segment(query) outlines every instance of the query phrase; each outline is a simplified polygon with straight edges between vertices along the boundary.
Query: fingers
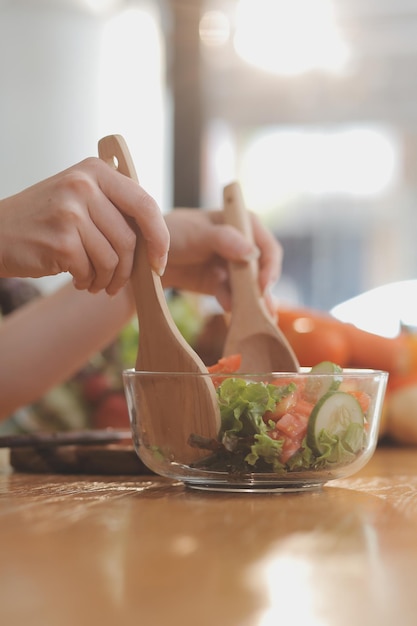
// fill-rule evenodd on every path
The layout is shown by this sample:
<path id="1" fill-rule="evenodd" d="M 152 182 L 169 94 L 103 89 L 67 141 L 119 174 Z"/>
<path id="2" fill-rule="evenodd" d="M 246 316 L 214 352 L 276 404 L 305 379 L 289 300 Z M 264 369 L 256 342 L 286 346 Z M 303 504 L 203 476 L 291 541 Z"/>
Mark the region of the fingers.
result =
<path id="1" fill-rule="evenodd" d="M 208 232 L 207 244 L 211 246 L 212 251 L 228 261 L 248 261 L 254 258 L 258 258 L 260 253 L 257 247 L 250 242 L 234 227 L 230 225 L 223 224 L 214 226 Z"/>
<path id="2" fill-rule="evenodd" d="M 148 259 L 153 269 L 160 275 L 164 273 L 167 261 L 170 238 L 168 229 L 158 206 L 154 199 L 134 181 L 124 176 L 102 161 L 98 160 L 96 164 L 98 181 L 100 187 L 106 196 L 126 217 L 131 218 L 141 231 L 143 236 L 147 243 Z"/>
<path id="3" fill-rule="evenodd" d="M 213 279 L 215 283 L 213 294 L 221 306 L 226 312 L 230 312 L 232 307 L 232 300 L 229 280 L 228 275 L 226 268 L 220 266 L 216 266 L 213 271 Z"/>
<path id="4" fill-rule="evenodd" d="M 104 289 L 110 294 L 115 294 L 129 279 L 133 267 L 137 228 L 140 229 L 146 241 L 150 265 L 160 274 L 164 273 L 169 245 L 169 232 L 157 203 L 134 181 L 118 172 L 98 158 L 89 158 L 0 202 L 0 211 L 2 215 L 0 272 L 4 275 L 31 277 L 54 275 L 64 272 L 71 272 L 75 287 L 96 292 Z"/>
<path id="5" fill-rule="evenodd" d="M 151 266 L 160 276 L 164 273 L 167 262 L 170 237 L 166 222 L 155 200 L 141 188 L 137 182 L 125 176 L 100 159 L 90 158 L 64 173 L 58 179 L 79 209 L 76 215 L 80 249 L 75 246 L 69 252 L 70 261 L 66 264 L 73 276 L 75 287 L 95 292 L 105 289 L 110 294 L 115 294 L 128 280 L 132 271 L 136 241 L 136 230 L 139 229 L 146 242 L 148 258 Z M 247 261 L 257 257 L 259 265 L 259 282 L 262 292 L 280 276 L 282 257 L 282 250 L 272 233 L 263 227 L 257 217 L 251 213 L 254 238 L 254 243 L 250 242 L 236 229 L 223 223 L 222 211 L 213 211 L 204 215 L 177 214 L 177 225 L 174 229 L 173 257 L 179 277 L 186 266 L 198 262 L 207 268 L 212 267 L 216 258 L 226 261 Z M 228 309 L 230 298 L 227 281 L 218 281 L 218 298 Z"/>
<path id="6" fill-rule="evenodd" d="M 77 246 L 69 251 L 68 271 L 72 272 L 75 288 L 86 289 L 94 293 L 104 289 L 112 296 L 128 281 L 132 271 L 136 241 L 135 229 L 139 227 L 147 244 L 148 257 L 152 268 L 161 276 L 165 269 L 169 244 L 169 233 L 158 205 L 136 182 L 124 176 L 99 159 L 91 158 L 70 169 L 57 183 L 66 188 L 64 195 L 68 203 L 79 207 L 75 221 L 82 250 L 76 250 Z"/>
<path id="7" fill-rule="evenodd" d="M 262 225 L 258 217 L 249 211 L 252 226 L 255 245 L 252 245 L 235 227 L 219 223 L 219 215 L 215 213 L 212 214 L 214 226 L 207 241 L 218 255 L 229 261 L 248 261 L 254 258 L 258 258 L 259 270 L 259 282 L 262 293 L 271 285 L 277 281 L 281 273 L 283 252 L 281 246 L 272 233 Z"/>
<path id="8" fill-rule="evenodd" d="M 80 238 L 83 248 L 84 253 L 78 256 L 77 261 L 77 265 L 72 265 L 68 268 L 74 278 L 74 284 L 77 289 L 86 289 L 92 293 L 96 293 L 104 289 L 111 295 L 114 295 L 127 281 L 130 275 L 133 261 L 133 252 L 119 255 L 113 247 L 117 245 L 114 235 L 112 245 L 99 229 L 89 227 L 86 232 L 80 234 Z M 90 253 L 87 255 L 86 250 Z"/>
<path id="9" fill-rule="evenodd" d="M 124 217 L 103 194 L 90 211 L 91 218 L 96 228 L 89 228 L 83 239 L 85 249 L 90 251 L 90 259 L 95 271 L 95 276 L 88 288 L 93 294 L 105 288 L 109 295 L 115 295 L 128 280 L 132 271 L 136 241 L 136 236 L 134 230 Z"/>
<path id="10" fill-rule="evenodd" d="M 278 278 L 281 268 L 282 250 L 274 236 L 266 231 L 257 218 L 250 216 L 253 220 L 254 244 L 250 242 L 233 226 L 225 224 L 222 210 L 194 210 L 178 208 L 164 216 L 170 230 L 172 243 L 169 264 L 164 279 L 164 286 L 214 295 L 225 310 L 230 311 L 231 297 L 228 268 L 228 261 L 248 261 L 254 258 L 258 259 L 260 282 L 260 288 L 264 295 L 268 307 L 271 300 L 266 290 L 268 286 Z"/>

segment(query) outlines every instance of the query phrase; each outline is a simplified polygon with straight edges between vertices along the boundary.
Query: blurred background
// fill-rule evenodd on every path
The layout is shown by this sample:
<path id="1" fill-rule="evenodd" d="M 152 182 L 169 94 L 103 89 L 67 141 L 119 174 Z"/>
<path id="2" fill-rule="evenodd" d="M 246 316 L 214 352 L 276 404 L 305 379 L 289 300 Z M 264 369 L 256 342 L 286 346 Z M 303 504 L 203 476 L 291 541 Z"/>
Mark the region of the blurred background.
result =
<path id="1" fill-rule="evenodd" d="M 222 186 L 236 178 L 241 182 L 247 205 L 269 226 L 284 245 L 284 273 L 275 291 L 280 302 L 327 310 L 366 291 L 404 280 L 411 308 L 415 300 L 411 287 L 417 274 L 417 103 L 417 0 L 0 0 L 0 166 L 0 196 L 7 196 L 96 152 L 97 141 L 103 134 L 123 133 L 132 152 L 141 182 L 167 212 L 174 206 L 215 207 L 221 204 Z"/>

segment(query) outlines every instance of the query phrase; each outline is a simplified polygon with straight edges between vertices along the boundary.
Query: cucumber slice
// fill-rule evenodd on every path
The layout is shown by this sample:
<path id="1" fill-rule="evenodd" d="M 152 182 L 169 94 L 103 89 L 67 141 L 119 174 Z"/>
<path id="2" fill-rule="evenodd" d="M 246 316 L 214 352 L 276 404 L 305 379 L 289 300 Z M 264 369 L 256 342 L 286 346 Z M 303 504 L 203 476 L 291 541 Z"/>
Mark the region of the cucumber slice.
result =
<path id="1" fill-rule="evenodd" d="M 339 374 L 343 372 L 342 368 L 338 365 L 330 361 L 324 361 L 315 365 L 311 368 L 310 373 L 315 374 Z"/>
<path id="2" fill-rule="evenodd" d="M 336 391 L 341 383 L 342 379 L 341 375 L 343 371 L 341 367 L 330 361 L 324 361 L 312 367 L 309 374 L 307 374 L 306 379 L 307 380 L 304 391 L 304 395 L 307 400 L 315 404 L 322 396 L 331 391 Z M 320 378 L 316 377 L 309 379 L 310 374 L 315 375 L 323 374 L 324 376 Z"/>
<path id="3" fill-rule="evenodd" d="M 310 416 L 307 431 L 307 445 L 312 449 L 315 454 L 320 456 L 324 451 L 323 447 L 320 443 L 320 433 L 324 430 L 331 436 L 343 437 L 351 424 L 357 424 L 364 427 L 364 416 L 360 405 L 356 398 L 350 394 L 339 391 L 334 392 L 329 392 L 322 397 L 315 406 Z"/>

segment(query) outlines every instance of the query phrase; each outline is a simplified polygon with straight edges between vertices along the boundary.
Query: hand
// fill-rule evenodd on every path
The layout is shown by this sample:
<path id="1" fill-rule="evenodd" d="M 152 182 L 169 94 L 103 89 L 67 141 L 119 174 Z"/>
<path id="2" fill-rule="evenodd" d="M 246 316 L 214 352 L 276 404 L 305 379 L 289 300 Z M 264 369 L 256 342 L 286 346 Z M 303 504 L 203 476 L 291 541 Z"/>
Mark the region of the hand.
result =
<path id="1" fill-rule="evenodd" d="M 227 265 L 228 261 L 244 261 L 257 256 L 259 264 L 259 283 L 261 291 L 267 296 L 267 287 L 277 281 L 281 271 L 282 250 L 280 245 L 272 234 L 262 226 L 258 218 L 250 213 L 256 247 L 252 246 L 233 226 L 223 224 L 223 211 L 208 211 L 192 209 L 175 209 L 165 217 L 170 232 L 171 242 L 167 268 L 163 280 L 164 286 L 214 295 L 225 310 L 230 311 L 231 299 Z"/>
<path id="2" fill-rule="evenodd" d="M 122 175 L 98 158 L 88 158 L 80 163 L 13 196 L 0 201 L 0 277 L 37 277 L 69 272 L 77 289 L 87 289 L 93 293 L 104 289 L 112 296 L 126 283 L 131 274 L 136 238 L 135 234 L 129 223 L 130 218 L 135 220 L 147 241 L 149 260 L 153 268 L 160 274 L 164 272 L 169 244 L 169 233 L 159 208 L 155 202 L 137 183 Z"/>

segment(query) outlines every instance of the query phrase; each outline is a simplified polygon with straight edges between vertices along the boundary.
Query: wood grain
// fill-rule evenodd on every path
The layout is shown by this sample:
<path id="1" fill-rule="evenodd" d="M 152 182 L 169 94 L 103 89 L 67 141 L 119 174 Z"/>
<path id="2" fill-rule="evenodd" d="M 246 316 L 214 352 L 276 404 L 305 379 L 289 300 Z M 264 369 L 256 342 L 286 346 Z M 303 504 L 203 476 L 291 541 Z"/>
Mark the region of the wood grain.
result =
<path id="1" fill-rule="evenodd" d="M 188 444 L 189 434 L 196 432 L 209 438 L 216 438 L 220 425 L 220 417 L 216 392 L 203 362 L 186 341 L 176 325 L 169 310 L 160 278 L 151 267 L 148 258 L 146 241 L 138 226 L 132 223 L 137 240 L 130 284 L 135 298 L 140 334 L 136 365 L 136 371 L 154 373 L 171 372 L 180 376 L 138 375 L 133 384 L 131 399 L 147 433 L 149 446 L 157 447 L 166 455 L 180 463 L 187 463 L 198 460 L 202 451 Z M 110 164 L 117 164 L 116 169 L 122 174 L 138 182 L 136 171 L 125 141 L 120 135 L 110 135 L 101 139 L 98 146 L 100 158 Z"/>
<path id="2" fill-rule="evenodd" d="M 232 296 L 232 306 L 230 326 L 226 338 L 223 352 L 224 356 L 241 354 L 242 360 L 240 371 L 248 373 L 261 372 L 287 371 L 291 372 L 299 370 L 299 363 L 288 341 L 269 312 L 260 291 L 258 281 L 258 259 L 253 259 L 245 263 L 229 262 L 229 268 Z M 224 187 L 224 214 L 226 223 L 235 227 L 253 244 L 254 240 L 249 214 L 245 207 L 240 185 L 235 182 Z"/>
<path id="3" fill-rule="evenodd" d="M 417 449 L 380 448 L 367 466 L 353 478 L 331 482 L 318 493 L 269 495 L 195 493 L 182 485 L 155 476 L 127 477 L 36 475 L 13 473 L 0 476 L 0 624 L 55 626 L 133 624 L 185 626 L 264 626 L 277 623 L 334 626 L 365 624 L 369 626 L 414 626 L 417 613 L 415 578 L 417 566 Z"/>

